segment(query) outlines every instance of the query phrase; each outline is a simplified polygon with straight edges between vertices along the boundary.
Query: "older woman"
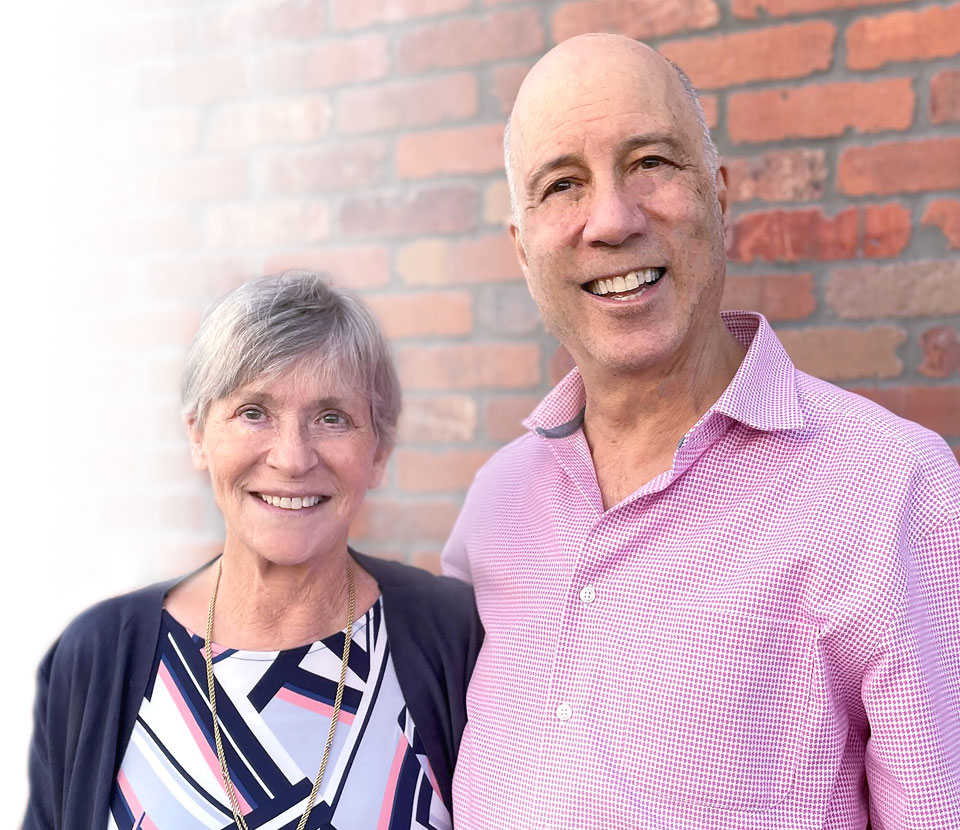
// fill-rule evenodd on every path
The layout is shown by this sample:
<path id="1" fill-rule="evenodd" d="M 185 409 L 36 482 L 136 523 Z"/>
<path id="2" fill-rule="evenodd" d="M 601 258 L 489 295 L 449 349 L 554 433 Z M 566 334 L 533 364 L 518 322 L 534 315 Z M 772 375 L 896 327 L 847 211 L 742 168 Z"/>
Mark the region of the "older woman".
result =
<path id="1" fill-rule="evenodd" d="M 394 438 L 400 400 L 398 383 L 385 341 L 366 307 L 312 273 L 294 272 L 245 284 L 228 295 L 208 313 L 190 350 L 183 382 L 185 415 L 194 463 L 208 473 L 227 528 L 222 557 L 191 575 L 102 603 L 83 614 L 69 626 L 41 664 L 30 763 L 30 795 L 24 828 L 183 830 L 190 828 L 337 829 L 450 827 L 451 776 L 465 720 L 465 691 L 482 635 L 469 587 L 415 569 L 362 556 L 348 548 L 348 531 L 369 489 L 380 481 Z"/>

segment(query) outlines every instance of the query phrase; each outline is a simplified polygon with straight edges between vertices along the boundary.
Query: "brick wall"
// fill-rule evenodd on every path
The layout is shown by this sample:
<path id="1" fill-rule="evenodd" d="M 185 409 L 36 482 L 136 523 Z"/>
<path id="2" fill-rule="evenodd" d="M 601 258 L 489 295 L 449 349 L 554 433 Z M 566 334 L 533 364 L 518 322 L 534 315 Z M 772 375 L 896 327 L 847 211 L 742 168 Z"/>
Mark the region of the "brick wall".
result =
<path id="1" fill-rule="evenodd" d="M 519 2 L 500 0 L 97 0 L 78 40 L 76 187 L 91 197 L 78 235 L 96 266 L 74 285 L 71 299 L 83 320 L 76 353 L 83 383 L 105 403 L 106 422 L 79 441 L 84 460 L 105 482 L 123 477 L 125 488 L 105 487 L 80 530 L 125 561 L 132 543 L 158 574 L 180 570 L 213 550 L 222 533 L 204 479 L 190 470 L 177 413 L 176 384 L 184 352 L 206 303 L 252 275 L 292 266 L 320 268 L 367 297 L 393 341 L 406 395 L 399 442 L 384 486 L 373 494 L 354 534 L 360 548 L 433 567 L 473 472 L 500 445 L 520 433 L 519 421 L 569 364 L 540 326 L 503 227 L 509 203 L 501 166 L 501 128 L 526 69 L 552 44 L 583 31 L 608 30 L 647 40 L 685 68 L 698 88 L 729 172 L 732 206 L 727 307 L 753 307 L 769 315 L 799 367 L 859 391 L 960 443 L 960 4 L 873 0 L 623 0 Z"/>

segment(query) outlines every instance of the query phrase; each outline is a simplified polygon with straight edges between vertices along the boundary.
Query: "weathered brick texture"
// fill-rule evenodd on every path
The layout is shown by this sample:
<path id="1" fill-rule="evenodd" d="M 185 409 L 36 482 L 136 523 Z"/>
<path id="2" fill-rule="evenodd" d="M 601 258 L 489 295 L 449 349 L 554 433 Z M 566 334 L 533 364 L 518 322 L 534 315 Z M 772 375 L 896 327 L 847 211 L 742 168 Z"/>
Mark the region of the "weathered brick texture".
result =
<path id="1" fill-rule="evenodd" d="M 91 391 L 111 404 L 96 446 L 107 448 L 98 469 L 115 479 L 136 462 L 128 491 L 95 508 L 104 521 L 137 531 L 177 564 L 210 553 L 221 531 L 203 476 L 190 468 L 179 423 L 176 389 L 184 351 L 204 305 L 255 274 L 300 267 L 320 270 L 366 298 L 391 338 L 406 396 L 394 453 L 384 482 L 355 524 L 358 547 L 433 568 L 473 472 L 502 444 L 522 434 L 521 421 L 573 362 L 545 331 L 526 287 L 507 228 L 511 202 L 502 170 L 502 129 L 527 70 L 552 44 L 597 29 L 644 39 L 691 75 L 726 167 L 729 269 L 723 307 L 759 309 L 774 324 L 799 367 L 857 390 L 947 436 L 960 449 L 960 3 L 941 0 L 229 0 L 142 0 L 101 4 L 80 37 L 91 121 L 76 124 L 76 185 L 91 196 L 79 243 L 98 265 L 68 287 L 70 302 L 91 312 L 85 346 Z"/>

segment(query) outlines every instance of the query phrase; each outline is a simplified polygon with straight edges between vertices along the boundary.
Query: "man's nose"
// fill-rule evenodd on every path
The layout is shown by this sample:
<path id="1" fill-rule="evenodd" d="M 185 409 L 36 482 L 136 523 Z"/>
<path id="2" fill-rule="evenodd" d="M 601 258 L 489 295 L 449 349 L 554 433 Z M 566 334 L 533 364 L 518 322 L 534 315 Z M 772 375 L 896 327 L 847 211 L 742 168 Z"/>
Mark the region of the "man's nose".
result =
<path id="1" fill-rule="evenodd" d="M 267 462 L 278 471 L 291 478 L 301 477 L 311 470 L 318 462 L 318 455 L 311 441 L 311 437 L 308 430 L 299 424 L 286 423 L 279 426 L 267 457 Z"/>
<path id="2" fill-rule="evenodd" d="M 588 214 L 583 231 L 583 239 L 589 244 L 615 246 L 620 245 L 634 235 L 642 233 L 646 227 L 646 218 L 636 199 L 631 197 L 627 190 L 618 184 L 612 183 L 608 185 L 600 185 L 595 188 L 588 204 Z"/>

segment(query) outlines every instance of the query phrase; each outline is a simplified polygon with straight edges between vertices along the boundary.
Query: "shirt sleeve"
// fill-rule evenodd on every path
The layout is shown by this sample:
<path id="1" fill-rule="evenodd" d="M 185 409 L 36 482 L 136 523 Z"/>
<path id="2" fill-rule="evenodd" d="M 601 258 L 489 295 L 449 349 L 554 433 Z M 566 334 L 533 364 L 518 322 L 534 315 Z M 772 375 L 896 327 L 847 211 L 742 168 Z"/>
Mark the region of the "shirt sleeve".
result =
<path id="1" fill-rule="evenodd" d="M 34 707 L 34 717 L 33 732 L 29 749 L 28 772 L 29 791 L 26 811 L 21 830 L 53 830 L 56 826 L 54 818 L 54 794 L 49 749 L 49 740 L 47 716 L 49 691 L 49 673 L 52 654 L 52 649 L 40 666 L 37 675 L 37 689 Z"/>
<path id="2" fill-rule="evenodd" d="M 472 584 L 472 578 L 467 543 L 467 528 L 469 523 L 470 497 L 469 492 L 467 499 L 459 514 L 454 526 L 442 552 L 442 571 L 444 575 L 450 576 Z"/>
<path id="3" fill-rule="evenodd" d="M 905 565 L 905 589 L 903 599 L 886 628 L 863 677 L 861 691 L 870 727 L 865 759 L 872 829 L 877 830 L 952 830 L 960 826 L 960 518 L 954 517 L 913 545 Z"/>

